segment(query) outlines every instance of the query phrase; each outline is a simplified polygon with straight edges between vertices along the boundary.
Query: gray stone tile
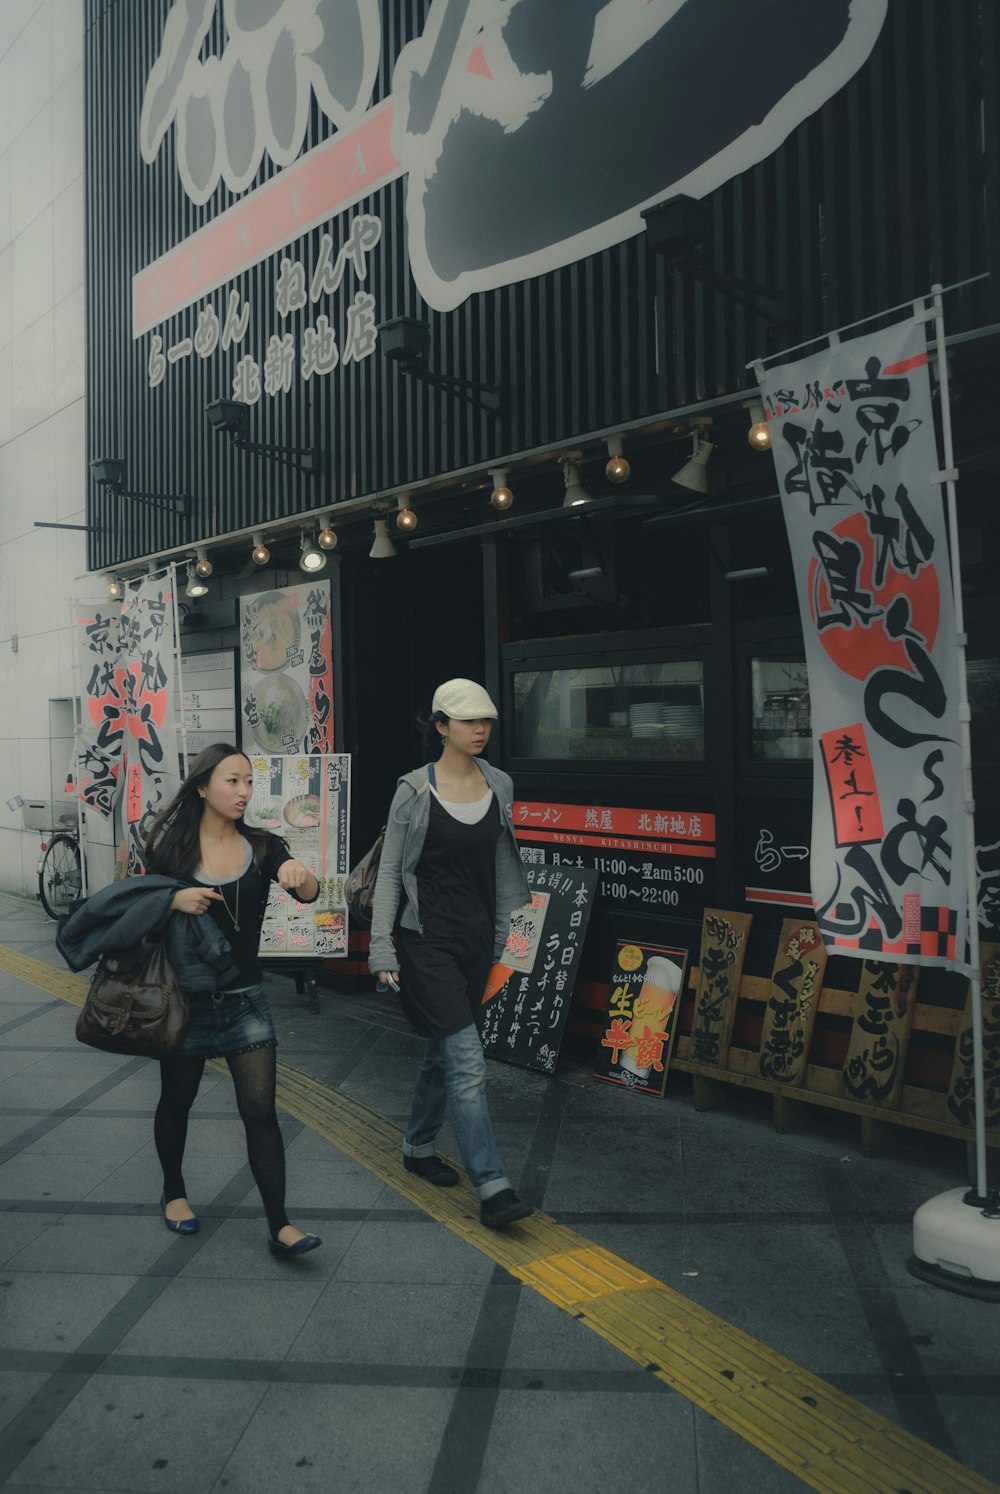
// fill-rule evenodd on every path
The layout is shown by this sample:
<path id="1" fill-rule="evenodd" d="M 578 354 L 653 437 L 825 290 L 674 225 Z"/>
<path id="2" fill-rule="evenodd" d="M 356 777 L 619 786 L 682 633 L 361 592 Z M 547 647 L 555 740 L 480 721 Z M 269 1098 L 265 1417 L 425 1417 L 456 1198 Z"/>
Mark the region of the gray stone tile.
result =
<path id="1" fill-rule="evenodd" d="M 997 1350 L 996 1325 L 991 1321 L 996 1315 L 995 1308 L 980 1301 L 912 1279 L 915 1288 L 892 1292 L 892 1296 L 907 1326 L 925 1372 L 932 1377 L 955 1374 L 997 1374 L 1000 1362 Z M 877 1304 L 880 1294 L 871 1294 Z"/>
<path id="2" fill-rule="evenodd" d="M 995 1396 L 991 1393 L 980 1395 L 945 1395 L 939 1397 L 939 1405 L 954 1443 L 959 1458 L 962 1464 L 995 1483 L 1000 1479 L 1000 1446 L 998 1440 Z"/>
<path id="3" fill-rule="evenodd" d="M 67 1157 L 98 1155 L 112 1162 L 120 1163 L 136 1153 L 146 1142 L 145 1128 L 131 1120 L 106 1118 L 94 1113 L 82 1114 L 62 1119 L 58 1124 L 24 1148 L 20 1155 L 35 1158 L 57 1154 Z"/>
<path id="4" fill-rule="evenodd" d="M 276 1271 L 282 1270 L 282 1262 L 276 1262 L 267 1249 L 268 1233 L 262 1210 L 260 1218 L 224 1219 L 183 1268 L 181 1275 L 184 1279 L 203 1278 L 274 1281 Z M 310 1277 L 332 1278 L 361 1226 L 360 1222 L 316 1221 L 304 1216 L 294 1222 L 306 1232 L 316 1233 L 322 1238 L 323 1246 L 308 1256 Z M 296 1269 L 302 1262 L 289 1265 L 288 1269 Z"/>
<path id="5" fill-rule="evenodd" d="M 115 1169 L 117 1160 L 84 1155 L 67 1158 L 54 1154 L 43 1154 L 29 1157 L 23 1153 L 0 1165 L 0 1198 L 25 1201 L 47 1199 L 77 1200 L 85 1196 Z"/>
<path id="6" fill-rule="evenodd" d="M 310 1205 L 329 1208 L 371 1208 L 376 1202 L 383 1190 L 382 1182 L 357 1164 L 343 1165 L 347 1158 L 338 1161 L 325 1160 L 296 1161 L 288 1167 L 287 1194 L 287 1207 L 289 1211 L 307 1212 Z"/>
<path id="7" fill-rule="evenodd" d="M 80 1491 L 88 1488 L 131 1494 L 170 1490 L 170 1494 L 209 1494 L 264 1394 L 265 1386 L 224 1381 L 181 1381 L 158 1378 L 95 1376 L 73 1399 L 8 1481 L 10 1486 Z"/>
<path id="8" fill-rule="evenodd" d="M 297 1337 L 287 1357 L 292 1360 L 319 1361 L 358 1364 L 462 1366 L 465 1358 L 483 1296 L 483 1287 L 416 1284 L 343 1282 L 335 1278 L 326 1288 Z"/>
<path id="9" fill-rule="evenodd" d="M 386 1281 L 401 1283 L 487 1283 L 494 1269 L 493 1261 L 444 1226 L 419 1215 L 414 1215 L 413 1222 L 388 1222 L 368 1221 L 357 1232 L 336 1273 L 338 1281 L 376 1283 Z"/>
<path id="10" fill-rule="evenodd" d="M 90 1203 L 127 1203 L 156 1205 L 162 1189 L 162 1175 L 151 1138 L 152 1124 L 150 1119 L 149 1125 L 139 1128 L 150 1138 L 144 1147 L 122 1165 L 115 1166 L 86 1188 L 80 1188 L 74 1196 Z M 185 1179 L 191 1199 L 196 1209 L 213 1199 L 241 1168 L 242 1160 L 232 1156 L 214 1157 L 203 1155 L 189 1159 L 185 1167 Z M 3 1175 L 0 1170 L 0 1193 Z"/>
<path id="11" fill-rule="evenodd" d="M 607 1494 L 611 1490 L 669 1487 L 670 1494 L 700 1494 L 693 1433 L 693 1412 L 689 1404 L 668 1392 L 606 1395 L 587 1392 L 560 1395 L 540 1390 L 503 1392 L 499 1395 L 476 1494 L 509 1494 L 510 1489 L 527 1488 L 534 1494 Z"/>
<path id="12" fill-rule="evenodd" d="M 194 1358 L 281 1359 L 309 1316 L 326 1282 L 309 1255 L 294 1263 L 272 1262 L 276 1276 L 263 1291 L 258 1280 L 180 1277 L 171 1282 L 119 1344 L 122 1354 L 152 1354 Z"/>
<path id="13" fill-rule="evenodd" d="M 0 1430 L 8 1426 L 43 1385 L 47 1377 L 43 1374 L 17 1372 L 13 1371 L 0 1371 Z"/>
<path id="14" fill-rule="evenodd" d="M 810 1279 L 822 1282 L 823 1290 L 851 1291 L 856 1285 L 840 1240 L 831 1225 L 797 1223 L 793 1220 L 783 1220 L 777 1228 L 774 1223 L 751 1220 L 744 1223 L 716 1222 L 689 1223 L 686 1227 L 683 1272 L 697 1272 L 700 1283 L 728 1289 L 757 1290 L 758 1286 L 768 1287 L 781 1271 L 775 1260 L 775 1249 L 778 1244 L 784 1260 L 806 1263 Z"/>
<path id="15" fill-rule="evenodd" d="M 36 1240 L 56 1223 L 61 1216 L 49 1213 L 0 1210 L 0 1265 L 5 1262 L 32 1242 Z"/>
<path id="16" fill-rule="evenodd" d="M 6 1261 L 6 1270 L 22 1272 L 69 1273 L 110 1275 L 116 1273 L 145 1274 L 162 1256 L 174 1239 L 161 1224 L 159 1218 L 66 1214 L 56 1218 L 47 1229 L 25 1244 L 21 1250 Z"/>
<path id="17" fill-rule="evenodd" d="M 544 1371 L 574 1370 L 614 1372 L 620 1374 L 634 1373 L 638 1381 L 646 1378 L 643 1370 L 627 1357 L 568 1313 L 561 1310 L 533 1291 L 525 1289 L 519 1293 L 517 1314 L 506 1363 L 508 1373 L 528 1368 L 544 1381 Z"/>
<path id="18" fill-rule="evenodd" d="M 3 1322 L 4 1349 L 56 1350 L 67 1353 L 75 1350 L 133 1285 L 136 1277 L 124 1275 L 85 1275 L 78 1272 L 46 1275 L 29 1272 L 12 1273 L 8 1262 L 0 1276 L 0 1316 Z"/>
<path id="19" fill-rule="evenodd" d="M 454 1393 L 448 1390 L 395 1388 L 298 1386 L 272 1386 L 258 1409 L 217 1484 L 219 1494 L 272 1494 L 278 1490 L 294 1490 L 298 1494 L 329 1494 L 333 1489 L 349 1494 L 388 1489 L 397 1494 L 425 1494 L 444 1433 Z"/>
<path id="20" fill-rule="evenodd" d="M 629 1221 L 626 1214 L 613 1221 L 587 1220 L 573 1227 L 593 1242 L 675 1289 L 683 1289 L 686 1272 L 698 1269 L 693 1253 L 689 1247 L 689 1235 L 683 1223 L 669 1221 L 652 1223 Z"/>

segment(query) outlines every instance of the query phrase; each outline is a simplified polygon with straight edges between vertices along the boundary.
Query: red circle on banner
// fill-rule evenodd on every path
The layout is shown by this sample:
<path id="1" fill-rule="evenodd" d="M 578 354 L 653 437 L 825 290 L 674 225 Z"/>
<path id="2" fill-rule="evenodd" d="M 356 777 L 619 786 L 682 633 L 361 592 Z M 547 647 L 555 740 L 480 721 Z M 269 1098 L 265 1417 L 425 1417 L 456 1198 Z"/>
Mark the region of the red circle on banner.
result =
<path id="1" fill-rule="evenodd" d="M 870 598 L 878 615 L 865 624 L 854 611 L 846 609 L 846 620 L 829 623 L 817 630 L 818 638 L 833 663 L 842 672 L 858 680 L 866 680 L 875 669 L 892 667 L 913 673 L 902 640 L 888 636 L 883 617 L 892 600 L 902 596 L 908 598 L 910 613 L 909 630 L 924 639 L 928 652 L 932 652 L 940 620 L 940 587 L 935 563 L 926 564 L 914 575 L 898 570 L 888 557 L 882 585 L 874 587 L 875 545 L 866 514 L 856 513 L 838 523 L 831 532 L 839 539 L 853 541 L 862 557 L 856 580 L 856 590 Z M 808 591 L 810 612 L 814 626 L 818 617 L 841 612 L 841 603 L 832 601 L 828 574 L 815 556 L 808 567 Z"/>

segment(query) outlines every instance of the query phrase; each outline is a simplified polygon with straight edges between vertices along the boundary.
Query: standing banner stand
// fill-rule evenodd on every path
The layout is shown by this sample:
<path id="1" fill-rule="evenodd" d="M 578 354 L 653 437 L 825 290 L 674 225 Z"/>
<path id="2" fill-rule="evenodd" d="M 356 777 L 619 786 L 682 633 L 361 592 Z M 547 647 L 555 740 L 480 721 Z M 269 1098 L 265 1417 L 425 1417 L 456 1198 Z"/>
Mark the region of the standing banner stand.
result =
<path id="1" fill-rule="evenodd" d="M 763 395 L 797 585 L 813 702 L 814 772 L 811 877 L 816 919 L 828 950 L 857 958 L 949 969 L 969 976 L 972 1026 L 977 1178 L 975 1188 L 951 1190 L 921 1205 L 914 1219 L 913 1275 L 951 1290 L 1000 1302 L 1000 1198 L 987 1187 L 982 1009 L 970 723 L 953 449 L 942 299 L 948 288 L 937 286 L 913 304 L 910 320 L 842 343 L 840 334 L 907 308 L 896 307 L 828 334 L 826 348 L 794 363 L 776 363 L 807 344 L 753 363 Z M 931 322 L 940 393 L 942 469 L 938 461 L 931 402 L 927 327 Z"/>
<path id="2" fill-rule="evenodd" d="M 319 1012 L 316 971 L 323 958 L 346 957 L 348 949 L 348 917 L 343 887 L 349 866 L 350 757 L 346 754 L 300 754 L 269 756 L 252 752 L 253 784 L 252 797 L 245 816 L 247 823 L 284 837 L 293 855 L 316 873 L 320 890 L 316 903 L 304 905 L 278 886 L 271 886 L 258 949 L 264 962 L 276 961 L 295 979 L 297 989 L 306 995 L 311 1012 Z"/>

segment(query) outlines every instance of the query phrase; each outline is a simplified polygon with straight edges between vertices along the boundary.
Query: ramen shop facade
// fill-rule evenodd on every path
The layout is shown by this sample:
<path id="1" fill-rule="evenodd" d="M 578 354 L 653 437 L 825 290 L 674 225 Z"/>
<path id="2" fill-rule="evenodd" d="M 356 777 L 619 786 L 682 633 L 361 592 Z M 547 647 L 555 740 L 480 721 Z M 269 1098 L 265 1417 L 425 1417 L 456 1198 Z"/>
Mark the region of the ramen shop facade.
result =
<path id="1" fill-rule="evenodd" d="M 252 719 L 241 690 L 240 598 L 322 580 L 330 605 L 329 729 L 334 750 L 352 755 L 352 846 L 360 855 L 380 827 L 397 776 L 421 760 L 414 719 L 444 677 L 482 679 L 501 708 L 489 755 L 515 777 L 517 834 L 531 863 L 593 868 L 598 881 L 569 1030 L 588 1042 L 616 940 L 684 945 L 694 954 L 705 908 L 752 912 L 761 950 L 787 916 L 808 915 L 813 743 L 809 678 L 773 458 L 749 439 L 762 417 L 752 362 L 905 303 L 942 283 L 949 340 L 985 936 L 998 935 L 1000 652 L 996 639 L 998 521 L 995 505 L 1000 289 L 998 243 L 997 14 L 988 6 L 829 3 L 808 25 L 747 23 L 743 5 L 584 5 L 567 31 L 560 8 L 535 0 L 497 9 L 477 2 L 221 5 L 87 0 L 86 39 L 88 567 L 102 582 L 166 565 L 211 562 L 206 593 L 179 597 L 183 661 L 233 656 L 237 737 L 249 752 L 301 727 L 290 691 Z M 354 938 L 345 971 L 360 971 L 364 939 Z"/>

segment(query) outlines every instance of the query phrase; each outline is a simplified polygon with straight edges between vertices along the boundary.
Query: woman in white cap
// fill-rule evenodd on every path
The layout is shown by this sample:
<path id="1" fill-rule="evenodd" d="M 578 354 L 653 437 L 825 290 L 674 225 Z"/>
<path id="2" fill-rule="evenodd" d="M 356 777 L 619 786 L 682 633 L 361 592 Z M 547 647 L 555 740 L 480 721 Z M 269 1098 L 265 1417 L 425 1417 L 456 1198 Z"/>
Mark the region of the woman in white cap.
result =
<path id="1" fill-rule="evenodd" d="M 495 1146 L 485 1090 L 485 1060 L 475 1020 L 489 970 L 504 948 L 511 910 L 530 901 L 530 891 L 513 832 L 511 778 L 481 759 L 498 711 L 486 691 L 472 680 L 457 678 L 443 683 L 433 695 L 427 747 L 440 744 L 440 758 L 401 777 L 390 808 L 374 898 L 369 965 L 379 978 L 397 990 L 407 1019 L 426 1043 L 403 1143 L 404 1168 L 438 1186 L 453 1186 L 459 1174 L 435 1155 L 435 1140 L 448 1112 L 466 1171 L 479 1199 L 481 1223 L 500 1229 L 532 1213 L 510 1186 Z"/>

